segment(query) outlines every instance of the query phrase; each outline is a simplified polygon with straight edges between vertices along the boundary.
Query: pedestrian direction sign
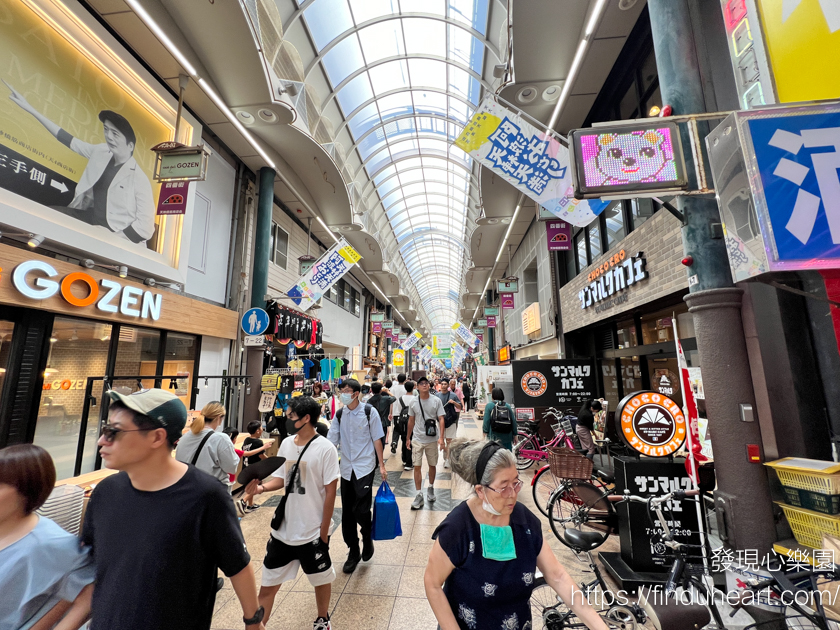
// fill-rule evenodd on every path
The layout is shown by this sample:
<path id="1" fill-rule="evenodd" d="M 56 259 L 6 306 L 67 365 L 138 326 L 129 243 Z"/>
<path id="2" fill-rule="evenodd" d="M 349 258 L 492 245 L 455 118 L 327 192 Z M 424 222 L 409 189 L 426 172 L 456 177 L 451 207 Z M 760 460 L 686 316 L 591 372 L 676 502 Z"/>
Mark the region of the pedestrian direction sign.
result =
<path id="1" fill-rule="evenodd" d="M 267 330 L 269 323 L 269 317 L 265 310 L 258 308 L 250 308 L 243 316 L 241 320 L 241 327 L 245 334 L 250 336 L 257 335 L 261 335 Z"/>

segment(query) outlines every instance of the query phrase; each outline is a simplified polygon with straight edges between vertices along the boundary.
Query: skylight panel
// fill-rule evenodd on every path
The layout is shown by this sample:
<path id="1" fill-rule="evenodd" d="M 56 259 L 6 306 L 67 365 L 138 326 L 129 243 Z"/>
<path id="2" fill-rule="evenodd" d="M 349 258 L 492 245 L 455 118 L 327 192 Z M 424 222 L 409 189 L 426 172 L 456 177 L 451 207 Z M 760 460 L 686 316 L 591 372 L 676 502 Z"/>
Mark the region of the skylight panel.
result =
<path id="1" fill-rule="evenodd" d="M 355 35 L 351 35 L 340 42 L 325 55 L 322 62 L 332 85 L 335 86 L 339 84 L 357 70 L 365 65 L 358 39 Z"/>
<path id="2" fill-rule="evenodd" d="M 405 18 L 402 20 L 406 52 L 410 54 L 434 55 L 442 58 L 446 56 L 446 23 L 438 20 L 423 18 Z"/>
<path id="3" fill-rule="evenodd" d="M 337 94 L 338 101 L 345 116 L 359 107 L 366 101 L 372 98 L 373 94 L 368 77 L 366 73 L 362 73 L 342 88 Z"/>
<path id="4" fill-rule="evenodd" d="M 380 122 L 379 112 L 375 102 L 364 107 L 355 115 L 349 119 L 348 124 L 352 135 L 356 140 L 367 131 L 372 128 Z"/>
<path id="5" fill-rule="evenodd" d="M 304 11 L 304 18 L 311 34 L 318 53 L 340 34 L 348 30 L 354 26 L 349 7 L 346 0 L 316 0 Z"/>
<path id="6" fill-rule="evenodd" d="M 352 10 L 353 17 L 357 25 L 369 20 L 386 15 L 399 13 L 399 4 L 397 0 L 349 0 L 350 9 Z"/>
<path id="7" fill-rule="evenodd" d="M 409 59 L 408 63 L 409 67 L 411 86 L 414 88 L 435 88 L 444 91 L 447 89 L 446 66 L 445 62 L 425 59 Z"/>
<path id="8" fill-rule="evenodd" d="M 366 62 L 370 64 L 385 58 L 404 55 L 405 49 L 403 41 L 401 25 L 399 20 L 395 19 L 386 21 L 363 28 L 358 34 Z"/>

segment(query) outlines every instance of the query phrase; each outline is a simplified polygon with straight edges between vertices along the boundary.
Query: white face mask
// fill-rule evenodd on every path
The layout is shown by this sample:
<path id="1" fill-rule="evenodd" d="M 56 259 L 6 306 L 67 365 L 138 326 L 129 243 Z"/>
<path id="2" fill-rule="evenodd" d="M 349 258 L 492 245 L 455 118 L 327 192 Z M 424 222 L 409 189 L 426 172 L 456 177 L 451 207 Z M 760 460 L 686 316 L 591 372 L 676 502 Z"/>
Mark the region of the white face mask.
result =
<path id="1" fill-rule="evenodd" d="M 340 396 L 340 400 L 343 405 L 348 405 L 352 403 L 353 399 L 353 394 L 351 393 L 341 393 Z"/>
<path id="2" fill-rule="evenodd" d="M 497 511 L 492 504 L 488 502 L 485 496 L 482 500 L 482 508 L 487 512 L 491 514 L 496 516 L 500 516 L 501 512 Z"/>

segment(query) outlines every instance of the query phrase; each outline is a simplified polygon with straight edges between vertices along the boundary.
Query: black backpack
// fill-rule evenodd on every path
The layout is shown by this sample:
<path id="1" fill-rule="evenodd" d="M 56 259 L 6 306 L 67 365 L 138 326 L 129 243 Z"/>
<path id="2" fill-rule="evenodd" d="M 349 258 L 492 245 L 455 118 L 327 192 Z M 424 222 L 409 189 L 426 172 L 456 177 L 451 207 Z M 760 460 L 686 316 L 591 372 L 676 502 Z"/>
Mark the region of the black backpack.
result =
<path id="1" fill-rule="evenodd" d="M 398 400 L 400 404 L 400 409 L 398 417 L 394 420 L 395 428 L 401 431 L 405 431 L 408 426 L 408 420 L 410 413 L 410 405 L 405 405 L 401 396 Z"/>
<path id="2" fill-rule="evenodd" d="M 491 413 L 491 431 L 496 434 L 508 434 L 513 432 L 513 424 L 510 411 L 507 405 L 500 402 L 495 402 L 493 411 Z"/>

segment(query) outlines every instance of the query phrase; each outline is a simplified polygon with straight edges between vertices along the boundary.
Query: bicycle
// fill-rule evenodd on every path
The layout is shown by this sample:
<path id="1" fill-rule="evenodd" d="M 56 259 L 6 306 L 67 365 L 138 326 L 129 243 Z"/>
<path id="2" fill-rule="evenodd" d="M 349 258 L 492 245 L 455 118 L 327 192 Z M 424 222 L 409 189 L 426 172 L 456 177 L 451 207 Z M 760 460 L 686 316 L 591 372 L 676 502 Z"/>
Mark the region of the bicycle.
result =
<path id="1" fill-rule="evenodd" d="M 569 547 L 565 534 L 569 530 L 580 530 L 587 534 L 593 534 L 591 550 L 599 547 L 613 534 L 617 532 L 618 520 L 613 504 L 621 495 L 614 495 L 614 490 L 608 487 L 599 487 L 587 481 L 579 479 L 565 479 L 555 490 L 549 498 L 546 509 L 550 526 L 556 538 Z M 593 536 L 597 534 L 597 539 Z"/>
<path id="2" fill-rule="evenodd" d="M 555 490 L 568 479 L 555 476 L 551 471 L 550 466 L 546 464 L 535 473 L 531 481 L 532 493 L 534 502 L 538 509 L 544 516 L 549 517 L 548 507 L 548 501 Z M 593 465 L 593 469 L 591 480 L 594 485 L 598 486 L 603 490 L 608 490 L 610 485 L 614 483 L 614 476 L 602 468 Z"/>
<path id="3" fill-rule="evenodd" d="M 562 420 L 552 425 L 555 435 L 550 441 L 546 442 L 539 433 L 540 421 L 526 421 L 524 430 L 517 433 L 518 438 L 514 445 L 514 454 L 517 462 L 516 466 L 518 470 L 524 470 L 530 467 L 536 461 L 548 458 L 548 451 L 552 448 L 559 446 L 565 446 L 572 450 L 576 450 L 574 443 L 571 438 L 571 422 Z M 559 411 L 551 408 L 543 415 L 555 419 L 559 419 Z"/>
<path id="4" fill-rule="evenodd" d="M 582 582 L 579 586 L 588 602 L 600 587 L 604 606 L 598 611 L 602 616 L 609 627 L 618 630 L 635 630 L 637 626 L 646 622 L 646 614 L 637 603 L 619 604 L 605 582 L 602 574 L 591 554 L 595 540 L 591 534 L 569 529 L 566 542 L 580 560 L 580 554 L 585 554 L 588 562 L 588 570 L 594 574 L 594 579 L 589 582 Z M 539 620 L 545 630 L 561 630 L 565 628 L 585 628 L 585 626 L 559 597 L 543 577 L 537 577 L 530 601 L 532 610 L 532 629 L 536 630 L 540 629 Z"/>

